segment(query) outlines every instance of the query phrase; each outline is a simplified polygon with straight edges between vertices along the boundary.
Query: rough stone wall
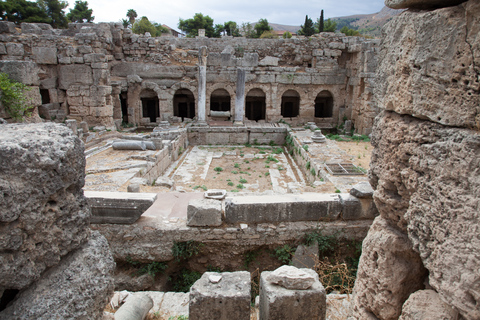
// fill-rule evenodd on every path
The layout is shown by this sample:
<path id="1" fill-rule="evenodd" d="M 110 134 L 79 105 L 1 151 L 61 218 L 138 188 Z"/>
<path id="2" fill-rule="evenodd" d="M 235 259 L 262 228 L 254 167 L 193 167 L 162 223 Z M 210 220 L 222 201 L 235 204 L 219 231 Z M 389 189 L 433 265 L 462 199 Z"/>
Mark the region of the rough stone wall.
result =
<path id="1" fill-rule="evenodd" d="M 236 68 L 246 69 L 246 95 L 252 88 L 264 91 L 266 104 L 265 121 L 277 121 L 283 118 L 281 114 L 282 95 L 288 90 L 295 90 L 300 97 L 299 116 L 285 121 L 298 122 L 315 121 L 328 127 L 334 126 L 342 122 L 344 117 L 354 120 L 358 132 L 369 134 L 377 109 L 371 95 L 379 40 L 368 40 L 358 37 L 346 37 L 341 34 L 325 33 L 314 37 L 294 39 L 198 38 L 193 39 L 166 37 L 155 38 L 133 34 L 118 23 L 80 24 L 70 24 L 68 30 L 54 30 L 43 24 L 22 24 L 22 31 L 18 34 L 11 22 L 0 22 L 4 25 L 0 39 L 0 71 L 22 70 L 18 79 L 42 91 L 43 103 L 39 94 L 34 104 L 39 107 L 40 116 L 49 119 L 62 119 L 66 116 L 95 125 L 113 126 L 113 120 L 122 119 L 131 123 L 147 125 L 152 122 L 143 116 L 141 97 L 147 92 L 158 98 L 161 119 L 167 120 L 174 115 L 174 96 L 178 89 L 188 89 L 197 103 L 198 97 L 198 51 L 201 46 L 208 46 L 206 115 L 209 116 L 211 92 L 222 88 L 230 95 L 232 119 L 234 114 Z M 325 90 L 329 91 L 333 97 L 333 117 L 314 118 L 314 107 L 316 95 Z M 120 94 L 126 99 L 128 110 L 122 114 Z"/>
<path id="2" fill-rule="evenodd" d="M 403 319 L 414 318 L 431 319 L 438 318 L 427 305 L 417 299 L 422 289 L 431 289 L 428 293 L 439 307 L 436 311 L 452 315 L 459 314 L 460 319 L 480 319 L 480 276 L 477 269 L 480 264 L 480 241 L 478 236 L 480 221 L 480 128 L 478 120 L 480 115 L 479 76 L 480 40 L 479 36 L 480 2 L 468 1 L 457 6 L 427 11 L 405 11 L 386 26 L 377 73 L 378 85 L 375 92 L 380 108 L 385 110 L 376 118 L 372 142 L 375 148 L 372 157 L 370 176 L 371 184 L 375 189 L 374 200 L 380 213 L 364 242 L 355 289 L 355 317 L 359 319 L 396 319 L 402 314 Z"/>
<path id="3" fill-rule="evenodd" d="M 83 144 L 66 126 L 51 123 L 26 125 L 20 124 L 0 125 L 0 272 L 2 276 L 0 280 L 0 296 L 6 290 L 19 290 L 16 301 L 5 310 L 0 312 L 0 319 L 34 319 L 69 318 L 99 318 L 105 298 L 112 292 L 113 286 L 110 274 L 115 265 L 105 239 L 98 234 L 92 235 L 89 228 L 90 210 L 83 195 L 85 158 Z M 48 295 L 38 293 L 48 291 Z"/>

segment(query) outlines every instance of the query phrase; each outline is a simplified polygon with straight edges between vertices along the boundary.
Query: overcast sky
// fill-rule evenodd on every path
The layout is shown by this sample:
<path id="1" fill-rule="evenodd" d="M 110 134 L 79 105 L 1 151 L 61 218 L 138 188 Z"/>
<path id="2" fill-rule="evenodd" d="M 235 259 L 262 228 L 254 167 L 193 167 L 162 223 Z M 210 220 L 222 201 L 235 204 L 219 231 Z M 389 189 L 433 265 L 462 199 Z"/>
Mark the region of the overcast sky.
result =
<path id="1" fill-rule="evenodd" d="M 209 0 L 171 0 L 167 1 L 149 0 L 134 1 L 130 0 L 118 0 L 114 1 L 98 0 L 87 0 L 95 18 L 94 22 L 116 22 L 126 17 L 127 9 L 135 9 L 139 17 L 146 16 L 152 21 L 167 25 L 177 30 L 179 18 L 186 19 L 192 18 L 195 13 L 202 13 L 214 19 L 214 24 L 222 24 L 227 21 L 236 21 L 239 25 L 243 22 L 255 22 L 262 18 L 266 18 L 269 22 L 290 25 L 302 25 L 307 14 L 315 21 L 320 15 L 320 10 L 324 10 L 325 18 L 361 14 L 377 13 L 384 7 L 384 0 L 279 0 L 275 1 L 269 0 L 237 0 L 231 1 Z M 73 7 L 75 0 L 67 0 L 70 4 L 66 11 Z"/>

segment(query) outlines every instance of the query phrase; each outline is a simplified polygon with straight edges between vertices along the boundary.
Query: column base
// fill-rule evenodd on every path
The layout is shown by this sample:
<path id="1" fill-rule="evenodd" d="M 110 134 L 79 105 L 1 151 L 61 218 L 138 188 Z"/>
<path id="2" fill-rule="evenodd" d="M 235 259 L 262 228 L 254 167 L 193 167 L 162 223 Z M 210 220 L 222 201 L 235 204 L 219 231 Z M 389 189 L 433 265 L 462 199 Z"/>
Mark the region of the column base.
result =
<path id="1" fill-rule="evenodd" d="M 234 121 L 233 125 L 236 126 L 244 126 L 244 125 L 243 121 Z"/>

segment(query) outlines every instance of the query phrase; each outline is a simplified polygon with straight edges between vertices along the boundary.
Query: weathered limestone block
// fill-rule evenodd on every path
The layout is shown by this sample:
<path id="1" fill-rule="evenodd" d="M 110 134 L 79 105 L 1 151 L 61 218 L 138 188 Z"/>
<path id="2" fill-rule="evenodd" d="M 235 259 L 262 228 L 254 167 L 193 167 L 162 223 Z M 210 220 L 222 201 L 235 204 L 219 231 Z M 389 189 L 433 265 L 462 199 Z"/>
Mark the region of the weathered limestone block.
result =
<path id="1" fill-rule="evenodd" d="M 435 319 L 454 320 L 458 319 L 458 312 L 441 300 L 440 295 L 433 290 L 419 290 L 409 296 L 402 309 L 402 313 L 399 320 L 424 320 Z"/>
<path id="2" fill-rule="evenodd" d="M 391 320 L 398 319 L 404 302 L 410 294 L 418 290 L 423 289 L 426 273 L 419 255 L 412 250 L 412 245 L 407 236 L 393 227 L 382 217 L 377 217 L 371 227 L 367 236 L 363 241 L 362 250 L 355 286 L 355 304 L 354 311 L 357 319 L 376 319 Z"/>
<path id="3" fill-rule="evenodd" d="M 373 197 L 373 193 L 374 191 L 369 182 L 359 182 L 358 184 L 354 185 L 350 191 L 350 194 L 358 198 L 371 198 Z"/>
<path id="4" fill-rule="evenodd" d="M 108 223 L 131 224 L 138 220 L 143 213 L 153 204 L 157 197 L 157 195 L 153 193 L 138 193 L 110 192 L 85 191 L 85 195 L 91 208 L 92 212 L 91 223 Z"/>
<path id="5" fill-rule="evenodd" d="M 262 59 L 259 63 L 259 66 L 278 66 L 279 58 L 270 56 L 266 56 L 266 57 Z"/>
<path id="6" fill-rule="evenodd" d="M 24 53 L 24 48 L 23 44 L 19 43 L 6 43 L 7 54 L 11 56 L 23 56 L 25 52 Z"/>
<path id="7" fill-rule="evenodd" d="M 342 193 L 344 194 L 339 194 L 342 211 L 341 217 L 345 220 L 370 219 L 374 219 L 378 215 L 378 211 L 372 198 L 368 199 L 364 199 L 358 198 L 349 194 Z"/>
<path id="8" fill-rule="evenodd" d="M 38 75 L 39 70 L 37 65 L 35 63 L 27 61 L 0 61 L 0 72 L 7 73 L 10 77 L 10 78 L 14 80 L 22 83 L 26 85 L 39 85 L 40 83 Z"/>
<path id="9" fill-rule="evenodd" d="M 89 241 L 63 259 L 59 264 L 47 270 L 39 281 L 17 295 L 16 300 L 10 306 L 0 313 L 0 319 L 95 319 L 100 320 L 106 303 L 114 290 L 113 278 L 111 276 L 115 267 L 115 263 L 106 240 L 99 232 L 92 232 Z"/>
<path id="10" fill-rule="evenodd" d="M 313 319 L 324 320 L 326 316 L 326 294 L 323 286 L 318 279 L 318 275 L 314 270 L 308 269 L 300 269 L 290 266 L 284 266 L 274 271 L 265 271 L 261 273 L 260 282 L 260 320 L 276 320 L 299 319 Z M 304 290 L 302 286 L 296 288 L 289 289 L 270 281 L 279 278 L 271 275 L 285 267 L 297 270 L 297 274 L 301 278 L 307 277 L 313 279 L 310 286 Z M 294 274 L 290 270 L 291 278 Z M 297 282 L 304 282 L 299 279 Z M 294 281 L 290 278 L 290 282 Z"/>
<path id="11" fill-rule="evenodd" d="M 342 208 L 340 200 L 337 195 L 305 193 L 300 195 L 260 196 L 246 196 L 242 197 L 226 198 L 225 205 L 225 219 L 227 223 L 236 223 L 240 222 L 249 223 L 275 222 L 288 221 L 305 221 L 334 220 L 340 215 Z"/>
<path id="12" fill-rule="evenodd" d="M 233 318 L 240 320 L 250 320 L 250 273 L 246 271 L 217 273 L 213 272 L 205 272 L 202 276 L 190 289 L 189 320 L 207 320 L 211 319 L 222 320 L 229 320 Z"/>
<path id="13" fill-rule="evenodd" d="M 222 202 L 218 200 L 208 199 L 196 199 L 190 201 L 188 205 L 187 212 L 187 226 L 220 226 L 222 223 Z"/>
<path id="14" fill-rule="evenodd" d="M 4 21 L 0 21 L 0 34 L 11 33 L 15 33 L 17 32 L 15 28 L 15 23 L 13 22 Z"/>
<path id="15" fill-rule="evenodd" d="M 59 84 L 59 88 L 65 90 L 69 89 L 71 85 L 92 85 L 93 83 L 92 70 L 90 66 L 86 65 L 61 65 L 59 69 L 59 78 L 58 76 Z"/>
<path id="16" fill-rule="evenodd" d="M 458 5 L 466 1 L 467 0 L 385 0 L 385 5 L 390 8 L 395 9 L 405 9 L 409 8 L 418 9 L 433 9 L 451 6 Z"/>
<path id="17" fill-rule="evenodd" d="M 57 64 L 57 48 L 53 47 L 33 47 L 32 49 L 32 53 L 35 61 L 39 64 Z"/>
<path id="18" fill-rule="evenodd" d="M 23 289 L 39 278 L 42 272 L 58 263 L 62 257 L 79 246 L 87 240 L 89 233 L 89 226 L 90 211 L 81 190 L 84 184 L 85 166 L 84 148 L 82 143 L 66 126 L 49 123 L 41 124 L 23 125 L 19 124 L 3 125 L 0 131 L 0 208 L 0 249 L 0 288 Z"/>
<path id="19" fill-rule="evenodd" d="M 480 111 L 479 96 L 480 84 L 478 80 L 480 52 L 480 4 L 476 1 L 468 1 L 462 5 L 430 11 L 407 11 L 396 17 L 393 23 L 387 24 L 384 33 L 383 46 L 380 53 L 375 93 L 380 99 L 378 104 L 381 108 L 451 126 L 480 128 Z"/>

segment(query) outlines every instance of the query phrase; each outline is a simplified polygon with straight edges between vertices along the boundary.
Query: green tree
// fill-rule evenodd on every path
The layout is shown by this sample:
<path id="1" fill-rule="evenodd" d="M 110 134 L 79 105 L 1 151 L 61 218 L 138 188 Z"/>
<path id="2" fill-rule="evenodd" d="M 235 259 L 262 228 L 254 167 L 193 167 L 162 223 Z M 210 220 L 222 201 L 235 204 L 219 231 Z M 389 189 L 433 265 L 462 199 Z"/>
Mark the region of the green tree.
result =
<path id="1" fill-rule="evenodd" d="M 67 19 L 72 22 L 76 22 L 80 23 L 87 22 L 91 22 L 96 18 L 92 16 L 93 10 L 88 8 L 88 2 L 86 1 L 76 0 L 74 8 L 70 10 L 70 11 L 67 15 Z"/>
<path id="2" fill-rule="evenodd" d="M 256 34 L 256 32 L 253 27 L 250 23 L 245 23 L 244 21 L 241 26 L 241 34 L 247 38 L 255 38 Z"/>
<path id="3" fill-rule="evenodd" d="M 319 33 L 323 32 L 324 30 L 324 11 L 322 8 L 321 12 L 320 19 L 318 23 L 318 27 Z"/>
<path id="4" fill-rule="evenodd" d="M 45 10 L 38 3 L 24 0 L 7 0 L 3 1 L 0 1 L 0 18 L 4 21 L 8 21 L 17 23 L 26 22 L 49 23 L 51 22 Z"/>
<path id="5" fill-rule="evenodd" d="M 254 28 L 256 32 L 256 38 L 260 38 L 261 35 L 266 31 L 272 31 L 273 29 L 273 28 L 269 26 L 268 21 L 267 19 L 260 19 L 258 23 L 256 24 Z"/>
<path id="6" fill-rule="evenodd" d="M 312 19 L 308 18 L 308 15 L 306 15 L 304 25 L 301 25 L 301 28 L 298 33 L 299 35 L 310 36 L 314 34 L 315 32 L 315 31 Z"/>
<path id="7" fill-rule="evenodd" d="M 285 39 L 289 38 L 288 39 L 292 38 L 292 34 L 288 31 L 287 31 L 283 33 L 282 37 Z"/>
<path id="8" fill-rule="evenodd" d="M 166 34 L 171 33 L 169 29 L 165 27 L 158 23 L 154 22 L 152 22 L 155 27 L 156 31 L 156 35 L 157 37 L 163 35 L 161 34 Z"/>
<path id="9" fill-rule="evenodd" d="M 330 19 L 328 19 L 324 21 L 324 25 L 323 32 L 335 32 L 337 29 L 337 23 L 334 21 Z M 318 18 L 316 24 L 317 30 L 319 27 L 320 21 Z"/>
<path id="10" fill-rule="evenodd" d="M 23 116 L 28 116 L 31 114 L 27 111 L 31 108 L 31 103 L 25 96 L 25 92 L 29 90 L 27 86 L 22 83 L 11 80 L 6 73 L 0 73 L 0 101 L 2 105 L 5 110 L 14 120 L 18 121 L 23 119 Z"/>
<path id="11" fill-rule="evenodd" d="M 153 36 L 155 37 L 157 33 L 157 29 L 156 29 L 154 24 L 150 22 L 148 18 L 144 16 L 138 21 L 136 21 L 132 27 L 132 32 L 136 34 L 140 34 L 142 35 L 148 32 Z"/>
<path id="12" fill-rule="evenodd" d="M 48 16 L 50 21 L 49 24 L 54 28 L 66 28 L 68 25 L 68 21 L 65 14 L 64 10 L 68 5 L 68 1 L 56 0 L 39 0 L 38 2 L 40 6 L 44 9 Z"/>
<path id="13" fill-rule="evenodd" d="M 127 28 L 130 24 L 129 20 L 127 19 L 121 19 L 121 22 L 124 28 Z"/>
<path id="14" fill-rule="evenodd" d="M 138 16 L 137 13 L 134 9 L 129 9 L 127 12 L 126 16 L 129 18 L 129 22 L 131 26 L 133 26 L 135 22 L 135 18 Z"/>
<path id="15" fill-rule="evenodd" d="M 198 35 L 198 29 L 205 29 L 205 33 L 207 37 L 219 37 L 220 35 L 216 33 L 213 23 L 213 19 L 207 15 L 204 16 L 202 13 L 196 13 L 193 18 L 189 19 L 184 19 L 186 20 L 180 18 L 178 26 L 180 30 L 184 31 L 187 35 L 187 37 L 194 37 Z"/>
<path id="16" fill-rule="evenodd" d="M 347 28 L 349 27 L 345 26 L 344 27 L 340 29 L 340 32 L 345 34 L 347 36 L 359 36 L 361 35 L 359 31 L 353 29 Z"/>
<path id="17" fill-rule="evenodd" d="M 228 36 L 239 37 L 241 36 L 239 29 L 236 22 L 230 21 L 224 23 L 224 30 Z"/>

